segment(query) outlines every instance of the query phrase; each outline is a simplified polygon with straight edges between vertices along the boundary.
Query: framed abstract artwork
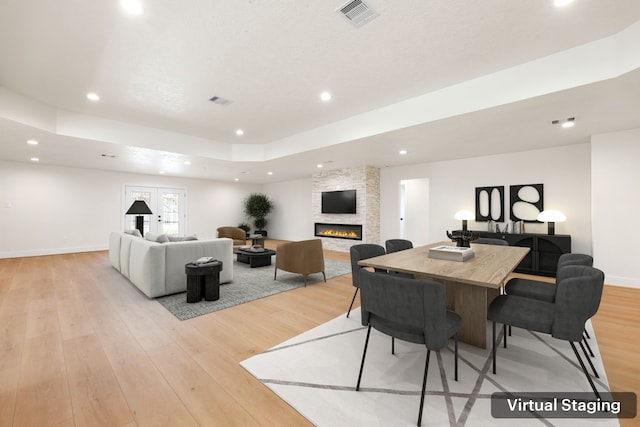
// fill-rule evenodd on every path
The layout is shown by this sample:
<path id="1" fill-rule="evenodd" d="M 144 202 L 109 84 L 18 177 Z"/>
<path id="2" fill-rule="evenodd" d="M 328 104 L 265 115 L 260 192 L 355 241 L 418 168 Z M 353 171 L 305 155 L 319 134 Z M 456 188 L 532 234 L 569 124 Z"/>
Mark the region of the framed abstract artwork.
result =
<path id="1" fill-rule="evenodd" d="M 490 221 L 497 222 L 504 222 L 504 186 L 495 186 L 491 187 L 476 187 L 476 207 L 475 220 L 478 222 L 486 222 Z"/>
<path id="2" fill-rule="evenodd" d="M 527 185 L 518 185 L 510 186 L 510 219 L 513 221 L 536 222 L 538 214 L 544 210 L 543 184 L 529 184 Z"/>

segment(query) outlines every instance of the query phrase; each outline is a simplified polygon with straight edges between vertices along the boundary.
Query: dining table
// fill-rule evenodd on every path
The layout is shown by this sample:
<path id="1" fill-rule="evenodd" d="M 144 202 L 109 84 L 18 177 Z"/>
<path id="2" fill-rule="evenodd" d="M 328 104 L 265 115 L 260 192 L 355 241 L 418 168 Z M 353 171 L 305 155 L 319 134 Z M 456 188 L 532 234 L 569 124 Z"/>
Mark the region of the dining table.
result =
<path id="1" fill-rule="evenodd" d="M 457 336 L 460 341 L 482 348 L 487 348 L 487 314 L 488 306 L 495 297 L 499 295 L 506 279 L 529 252 L 527 247 L 478 244 L 471 243 L 470 247 L 473 251 L 473 257 L 464 261 L 430 258 L 429 253 L 430 249 L 440 246 L 455 246 L 454 242 L 438 242 L 359 261 L 359 265 L 384 270 L 411 274 L 414 278 L 432 280 L 444 284 L 447 309 L 454 311 L 463 319 Z"/>

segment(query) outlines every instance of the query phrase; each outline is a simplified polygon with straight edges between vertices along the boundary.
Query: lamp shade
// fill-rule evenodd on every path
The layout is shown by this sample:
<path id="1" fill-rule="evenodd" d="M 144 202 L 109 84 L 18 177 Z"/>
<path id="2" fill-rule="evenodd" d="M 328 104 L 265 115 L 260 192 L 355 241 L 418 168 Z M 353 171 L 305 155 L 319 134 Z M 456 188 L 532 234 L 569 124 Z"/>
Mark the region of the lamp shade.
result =
<path id="1" fill-rule="evenodd" d="M 475 218 L 475 215 L 471 212 L 467 210 L 460 210 L 454 215 L 454 219 L 459 220 L 471 220 Z"/>
<path id="2" fill-rule="evenodd" d="M 541 222 L 562 222 L 566 221 L 566 216 L 562 213 L 558 211 L 554 210 L 545 210 L 538 215 L 537 220 Z"/>
<path id="3" fill-rule="evenodd" d="M 126 213 L 127 215 L 131 214 L 136 215 L 146 215 L 151 214 L 153 213 L 148 206 L 144 200 L 135 200 L 131 206 Z"/>

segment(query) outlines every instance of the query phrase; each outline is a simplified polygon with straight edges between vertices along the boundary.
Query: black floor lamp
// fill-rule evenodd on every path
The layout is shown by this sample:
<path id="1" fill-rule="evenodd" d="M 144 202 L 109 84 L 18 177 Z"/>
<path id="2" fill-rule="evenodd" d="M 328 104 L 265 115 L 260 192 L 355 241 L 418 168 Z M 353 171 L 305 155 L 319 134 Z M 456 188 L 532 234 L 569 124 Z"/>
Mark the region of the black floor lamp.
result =
<path id="1" fill-rule="evenodd" d="M 144 235 L 144 217 L 141 215 L 148 215 L 152 214 L 152 212 L 144 200 L 135 200 L 131 206 L 126 213 L 126 215 L 136 215 L 136 227 L 140 232 L 143 237 Z"/>

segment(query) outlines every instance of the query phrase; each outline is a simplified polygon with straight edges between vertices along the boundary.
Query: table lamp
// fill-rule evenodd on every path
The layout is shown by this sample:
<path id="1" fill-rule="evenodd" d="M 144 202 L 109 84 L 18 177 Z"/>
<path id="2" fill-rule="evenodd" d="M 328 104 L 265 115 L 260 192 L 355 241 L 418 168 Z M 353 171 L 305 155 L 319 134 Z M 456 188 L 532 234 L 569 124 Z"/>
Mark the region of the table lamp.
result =
<path id="1" fill-rule="evenodd" d="M 562 222 L 566 221 L 566 216 L 562 213 L 558 211 L 552 210 L 544 210 L 537 216 L 537 220 L 541 222 L 548 222 L 548 235 L 555 235 L 555 222 Z"/>
<path id="2" fill-rule="evenodd" d="M 475 218 L 475 216 L 472 212 L 465 210 L 460 210 L 455 214 L 454 218 L 458 220 L 462 220 L 462 229 L 463 231 L 467 231 L 467 221 Z"/>
<path id="3" fill-rule="evenodd" d="M 131 206 L 126 213 L 126 215 L 136 215 L 136 228 L 140 231 L 141 235 L 144 235 L 144 219 L 142 215 L 148 215 L 153 214 L 152 212 L 144 200 L 135 200 Z"/>

